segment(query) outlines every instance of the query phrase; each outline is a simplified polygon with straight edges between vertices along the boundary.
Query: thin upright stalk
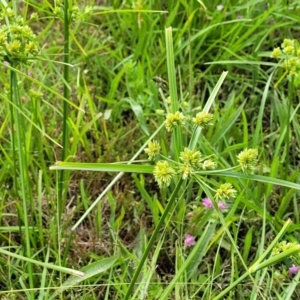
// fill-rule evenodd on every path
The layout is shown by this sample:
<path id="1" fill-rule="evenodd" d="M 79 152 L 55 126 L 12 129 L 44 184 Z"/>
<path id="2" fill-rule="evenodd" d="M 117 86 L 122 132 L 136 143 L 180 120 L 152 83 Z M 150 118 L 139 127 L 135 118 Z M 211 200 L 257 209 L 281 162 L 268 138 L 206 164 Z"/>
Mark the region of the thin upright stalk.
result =
<path id="1" fill-rule="evenodd" d="M 179 109 L 179 104 L 177 92 L 176 76 L 176 72 L 174 59 L 173 40 L 172 31 L 172 27 L 170 27 L 165 29 L 166 47 L 166 53 L 168 73 L 169 88 L 170 92 L 171 104 L 171 113 L 176 113 Z M 172 150 L 173 158 L 178 161 L 179 159 L 180 153 L 182 150 L 182 131 L 180 127 L 176 127 L 172 134 Z"/>
<path id="2" fill-rule="evenodd" d="M 16 147 L 15 143 L 16 137 L 15 138 L 14 119 L 14 106 L 12 105 L 10 105 L 10 110 L 11 128 L 11 138 L 12 146 L 13 152 L 12 150 L 13 164 L 13 171 L 12 169 L 13 177 L 13 187 L 16 195 L 18 194 L 17 175 L 17 165 L 16 150 L 15 152 Z M 13 77 L 11 73 L 10 79 L 11 77 L 10 94 L 12 98 L 13 92 L 12 79 Z"/>
<path id="3" fill-rule="evenodd" d="M 69 86 L 68 86 L 70 74 L 70 68 L 69 64 L 70 60 L 70 52 L 69 48 L 70 44 L 69 23 L 69 15 L 70 17 L 69 9 L 69 5 L 68 0 L 65 0 L 64 3 L 64 59 L 63 57 L 64 65 L 64 88 L 63 90 L 64 98 L 69 99 L 70 93 Z M 68 141 L 69 137 L 68 122 L 68 113 L 69 109 L 68 104 L 65 100 L 63 106 L 63 131 L 62 144 L 63 146 L 61 159 L 64 161 L 68 154 L 68 145 L 69 145 Z M 66 180 L 66 171 L 61 171 L 60 175 L 59 186 L 59 192 L 58 211 L 59 219 L 60 219 L 64 205 L 64 188 Z"/>
<path id="4" fill-rule="evenodd" d="M 293 80 L 293 78 L 291 82 L 289 82 L 288 97 L 287 117 L 287 127 L 285 139 L 286 152 L 285 163 L 285 175 L 284 179 L 287 180 L 288 176 L 288 171 L 290 160 L 289 156 L 290 144 L 290 123 L 291 111 L 293 100 L 295 88 Z"/>

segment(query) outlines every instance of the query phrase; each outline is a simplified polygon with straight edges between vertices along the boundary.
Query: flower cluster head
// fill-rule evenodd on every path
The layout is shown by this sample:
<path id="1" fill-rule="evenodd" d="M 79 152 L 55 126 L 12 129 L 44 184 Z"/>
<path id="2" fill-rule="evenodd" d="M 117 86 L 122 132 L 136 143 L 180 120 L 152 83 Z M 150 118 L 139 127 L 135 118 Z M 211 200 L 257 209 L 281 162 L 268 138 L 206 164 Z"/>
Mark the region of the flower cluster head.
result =
<path id="1" fill-rule="evenodd" d="M 186 164 L 180 166 L 179 171 L 182 175 L 182 177 L 184 180 L 191 176 L 194 172 L 194 168 L 193 170 L 192 166 L 188 165 L 184 165 Z"/>
<path id="2" fill-rule="evenodd" d="M 19 62 L 26 63 L 30 59 L 34 58 L 39 52 L 39 48 L 36 41 L 36 37 L 29 26 L 24 24 L 24 19 L 15 16 L 14 11 L 9 8 L 5 8 L 2 12 L 0 19 L 8 16 L 9 22 L 7 23 L 0 24 L 0 60 L 4 60 L 10 63 L 15 62 Z"/>
<path id="3" fill-rule="evenodd" d="M 203 206 L 208 209 L 213 209 L 214 207 L 211 199 L 207 198 L 204 198 L 202 202 Z M 227 209 L 228 208 L 227 204 L 221 201 L 220 200 L 217 204 L 219 209 L 222 211 Z"/>
<path id="4" fill-rule="evenodd" d="M 166 117 L 165 124 L 165 128 L 166 126 L 167 131 L 172 132 L 175 127 L 180 126 L 185 124 L 185 118 L 183 114 L 180 112 L 178 111 L 174 113 L 169 113 Z"/>
<path id="5" fill-rule="evenodd" d="M 215 195 L 215 199 L 217 200 L 226 199 L 235 198 L 236 196 L 237 191 L 233 188 L 232 184 L 228 183 L 223 183 L 225 184 L 221 184 L 219 188 L 217 190 Z"/>
<path id="6" fill-rule="evenodd" d="M 180 153 L 180 157 L 179 157 L 182 162 L 182 165 L 180 165 L 180 173 L 183 174 L 183 179 L 186 179 L 196 171 L 200 169 L 206 170 L 209 169 L 213 169 L 216 167 L 216 163 L 209 159 L 205 160 L 204 159 L 200 151 L 194 150 L 188 149 L 190 148 L 185 147 L 183 151 Z"/>
<path id="7" fill-rule="evenodd" d="M 272 249 L 272 255 L 274 256 L 279 254 L 285 251 L 289 250 L 293 248 L 298 248 L 300 251 L 300 246 L 299 244 L 295 242 L 292 243 L 290 242 L 283 241 L 279 243 Z"/>
<path id="8" fill-rule="evenodd" d="M 217 165 L 215 162 L 209 159 L 205 160 L 204 160 L 202 164 L 202 169 L 205 170 L 212 170 L 216 169 Z"/>
<path id="9" fill-rule="evenodd" d="M 158 183 L 160 187 L 166 187 L 170 185 L 172 179 L 175 174 L 175 170 L 171 167 L 170 166 L 167 161 L 158 161 L 154 169 L 154 176 L 157 183 Z"/>
<path id="10" fill-rule="evenodd" d="M 149 141 L 148 147 L 143 150 L 147 153 L 150 160 L 154 160 L 154 159 L 160 152 L 161 147 L 160 147 L 159 143 L 155 140 L 150 142 Z"/>
<path id="11" fill-rule="evenodd" d="M 211 125 L 213 125 L 212 121 L 214 117 L 212 114 L 203 111 L 198 113 L 197 113 L 196 117 L 192 119 L 193 123 L 198 126 L 202 128 L 205 128 Z"/>
<path id="12" fill-rule="evenodd" d="M 282 53 L 282 51 L 280 47 L 277 47 L 273 49 L 271 56 L 273 58 L 280 58 Z"/>
<path id="13" fill-rule="evenodd" d="M 182 160 L 183 164 L 191 166 L 193 168 L 197 169 L 201 167 L 202 165 L 202 154 L 198 151 L 192 150 L 186 147 L 185 146 L 184 151 L 183 150 L 180 154 L 180 159 Z"/>
<path id="14" fill-rule="evenodd" d="M 70 18 L 69 18 L 71 22 L 78 21 L 76 20 L 82 19 L 87 15 L 91 15 L 93 8 L 92 6 L 85 6 L 84 9 L 79 7 L 78 5 L 74 4 L 69 9 L 70 14 Z M 59 18 L 63 19 L 64 15 L 64 1 L 62 0 L 57 0 L 55 1 L 55 5 L 53 8 L 53 15 L 55 18 Z"/>
<path id="15" fill-rule="evenodd" d="M 183 179 L 185 180 L 195 173 L 197 171 L 201 170 L 213 169 L 216 167 L 216 163 L 209 159 L 204 160 L 204 159 L 200 151 L 196 150 L 192 150 L 186 147 L 180 153 L 179 160 L 181 161 L 176 164 L 175 170 L 170 166 L 168 162 L 162 160 L 157 163 L 154 169 L 154 173 L 155 179 L 158 183 L 160 187 L 165 187 L 169 185 L 173 176 L 176 174 L 181 174 Z M 145 151 L 148 155 L 149 159 L 154 160 L 157 155 L 159 155 L 161 147 L 157 141 L 150 141 Z"/>
<path id="16" fill-rule="evenodd" d="M 253 171 L 255 168 L 257 164 L 258 160 L 258 150 L 256 149 L 245 149 L 237 155 L 237 159 L 243 171 L 244 172 Z"/>
<path id="17" fill-rule="evenodd" d="M 288 39 L 284 39 L 283 43 L 281 44 L 281 48 L 279 47 L 274 48 L 274 49 L 271 54 L 271 57 L 274 58 L 280 58 L 284 57 L 284 55 L 292 56 L 293 55 L 297 55 L 297 53 L 295 45 L 295 40 Z"/>
<path id="18" fill-rule="evenodd" d="M 281 59 L 282 59 L 281 66 L 287 71 L 290 76 L 295 75 L 296 78 L 294 82 L 296 85 L 300 85 L 300 48 L 298 47 L 298 43 L 294 40 L 288 39 L 284 39 L 283 44 L 282 42 L 281 47 L 274 48 L 271 55 L 272 58 Z"/>
<path id="19" fill-rule="evenodd" d="M 290 55 L 294 54 L 295 50 L 295 40 L 288 39 L 284 39 L 283 43 L 281 44 L 282 52 L 288 55 Z"/>

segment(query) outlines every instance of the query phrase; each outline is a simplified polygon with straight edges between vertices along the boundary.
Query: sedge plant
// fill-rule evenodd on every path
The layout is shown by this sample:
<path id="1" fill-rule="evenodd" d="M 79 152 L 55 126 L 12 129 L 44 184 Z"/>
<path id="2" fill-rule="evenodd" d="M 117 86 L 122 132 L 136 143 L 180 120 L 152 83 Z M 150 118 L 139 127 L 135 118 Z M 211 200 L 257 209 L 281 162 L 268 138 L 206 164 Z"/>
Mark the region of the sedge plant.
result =
<path id="1" fill-rule="evenodd" d="M 18 75 L 17 70 L 27 69 L 26 68 L 39 52 L 39 47 L 36 41 L 36 36 L 23 18 L 17 15 L 15 10 L 11 9 L 5 2 L 1 5 L 1 14 L 0 18 L 1 22 L 0 33 L 0 60 L 8 66 L 10 70 L 10 89 L 8 92 L 8 96 L 10 107 L 11 131 L 11 140 L 13 152 L 14 169 L 13 167 L 15 196 L 21 199 L 22 206 L 22 210 L 19 210 L 19 217 L 24 222 L 25 232 L 25 237 L 22 243 L 26 249 L 25 253 L 28 258 L 32 258 L 32 252 L 31 247 L 34 242 L 30 231 L 28 205 L 31 209 L 34 207 L 31 189 L 31 183 L 28 171 L 28 152 L 24 130 L 25 126 L 25 119 L 22 108 L 22 103 L 18 86 Z M 34 288 L 34 273 L 32 263 L 28 263 L 27 271 L 29 275 L 29 287 Z"/>
<path id="2" fill-rule="evenodd" d="M 292 250 L 284 251 L 274 259 L 265 259 L 283 236 L 290 224 L 290 220 L 282 228 L 274 242 L 252 266 L 247 267 L 231 233 L 228 228 L 228 220 L 224 218 L 224 213 L 235 200 L 238 194 L 238 183 L 246 180 L 276 184 L 295 189 L 300 189 L 299 185 L 294 183 L 264 176 L 253 174 L 257 169 L 259 158 L 259 149 L 246 148 L 237 155 L 238 165 L 219 170 L 216 155 L 203 155 L 199 141 L 204 131 L 214 125 L 214 116 L 209 112 L 220 88 L 228 73 L 223 73 L 213 91 L 204 108 L 193 116 L 182 112 L 182 104 L 177 95 L 176 75 L 173 53 L 172 28 L 166 28 L 166 41 L 168 72 L 168 82 L 170 94 L 167 102 L 169 105 L 163 125 L 166 131 L 170 136 L 170 143 L 166 156 L 162 150 L 162 146 L 155 136 L 159 134 L 160 126 L 154 136 L 151 136 L 137 154 L 144 150 L 148 157 L 150 162 L 154 162 L 154 166 L 147 164 L 133 164 L 136 154 L 128 164 L 80 163 L 57 162 L 55 166 L 51 166 L 51 170 L 80 170 L 121 172 L 96 200 L 91 207 L 79 220 L 72 230 L 76 228 L 118 179 L 122 176 L 123 172 L 140 173 L 153 173 L 156 183 L 163 192 L 171 188 L 171 192 L 166 204 L 151 236 L 135 269 L 128 286 L 124 291 L 123 299 L 127 300 L 137 296 L 137 291 L 142 291 L 141 287 L 143 283 L 138 281 L 144 267 L 164 224 L 169 225 L 176 207 L 187 205 L 184 201 L 185 195 L 192 184 L 197 184 L 199 189 L 208 196 L 203 201 L 203 206 L 208 210 L 207 215 L 204 219 L 203 229 L 198 232 L 199 237 L 198 242 L 190 231 L 185 233 L 184 246 L 194 247 L 169 285 L 160 295 L 160 299 L 168 299 L 184 273 L 188 281 L 195 274 L 208 248 L 213 245 L 208 242 L 216 243 L 218 239 L 213 239 L 214 231 L 219 222 L 223 228 L 221 232 L 227 236 L 244 269 L 244 275 L 238 280 L 229 285 L 224 291 L 213 299 L 217 299 L 234 289 L 237 284 L 247 277 L 251 278 L 255 288 L 260 293 L 253 274 L 261 269 L 277 263 L 290 256 L 299 254 L 299 245 L 295 245 Z M 196 209 L 189 215 L 193 218 L 198 215 Z M 218 178 L 212 182 L 211 177 Z M 214 214 L 208 212 L 213 208 Z M 133 295 L 134 287 L 136 291 Z M 188 136 L 187 140 L 184 135 Z"/>
<path id="3" fill-rule="evenodd" d="M 272 52 L 271 57 L 279 60 L 279 66 L 283 68 L 284 72 L 279 79 L 275 84 L 275 88 L 277 88 L 284 78 L 287 78 L 289 83 L 288 90 L 287 119 L 287 123 L 285 139 L 285 147 L 286 145 L 285 153 L 286 151 L 285 159 L 287 166 L 289 165 L 289 159 L 290 137 L 291 133 L 290 126 L 292 114 L 293 101 L 296 95 L 297 97 L 296 88 L 300 86 L 300 51 L 298 43 L 296 40 L 288 39 L 284 39 L 280 47 L 276 47 Z M 288 167 L 285 168 L 285 178 L 287 178 L 287 173 Z"/>

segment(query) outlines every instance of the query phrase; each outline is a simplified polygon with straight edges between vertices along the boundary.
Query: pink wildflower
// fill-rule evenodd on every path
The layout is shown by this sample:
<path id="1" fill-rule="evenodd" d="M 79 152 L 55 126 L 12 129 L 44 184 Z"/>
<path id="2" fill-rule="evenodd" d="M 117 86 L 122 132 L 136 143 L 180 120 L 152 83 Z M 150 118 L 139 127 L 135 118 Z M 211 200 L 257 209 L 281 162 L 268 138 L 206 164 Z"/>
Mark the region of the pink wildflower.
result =
<path id="1" fill-rule="evenodd" d="M 205 207 L 209 209 L 213 209 L 213 205 L 212 201 L 208 198 L 204 198 L 202 202 L 202 203 Z"/>
<path id="2" fill-rule="evenodd" d="M 219 203 L 218 201 L 218 207 L 220 210 L 224 210 L 228 208 L 227 204 L 225 203 L 220 201 Z"/>
<path id="3" fill-rule="evenodd" d="M 300 266 L 297 266 L 293 264 L 292 267 L 289 268 L 289 274 L 292 275 L 297 274 L 300 269 Z"/>
<path id="4" fill-rule="evenodd" d="M 191 246 L 195 244 L 195 237 L 191 235 L 190 236 L 189 234 L 185 236 L 185 238 L 184 245 L 187 246 Z"/>

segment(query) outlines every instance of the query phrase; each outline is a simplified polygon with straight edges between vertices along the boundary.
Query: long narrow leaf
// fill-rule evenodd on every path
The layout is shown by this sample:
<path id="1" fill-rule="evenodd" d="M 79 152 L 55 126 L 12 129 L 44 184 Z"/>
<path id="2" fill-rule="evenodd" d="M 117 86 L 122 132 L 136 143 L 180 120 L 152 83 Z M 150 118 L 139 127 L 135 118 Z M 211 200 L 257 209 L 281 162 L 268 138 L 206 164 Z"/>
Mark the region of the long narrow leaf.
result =
<path id="1" fill-rule="evenodd" d="M 153 172 L 154 167 L 150 165 L 141 165 L 125 164 L 95 163 L 88 163 L 66 162 L 62 162 L 58 161 L 55 165 L 50 167 L 50 170 L 75 170 L 88 171 L 111 172 L 117 172 L 144 173 L 148 173 L 148 174 Z"/>
<path id="2" fill-rule="evenodd" d="M 113 267 L 118 258 L 117 256 L 113 256 L 113 257 L 106 258 L 92 263 L 82 268 L 81 270 L 84 274 L 84 275 L 80 277 L 76 276 L 71 276 L 64 282 L 60 288 L 56 290 L 54 294 L 50 296 L 49 300 L 54 299 L 62 292 L 77 285 L 83 281 L 90 278 L 94 276 L 102 273 Z"/>

